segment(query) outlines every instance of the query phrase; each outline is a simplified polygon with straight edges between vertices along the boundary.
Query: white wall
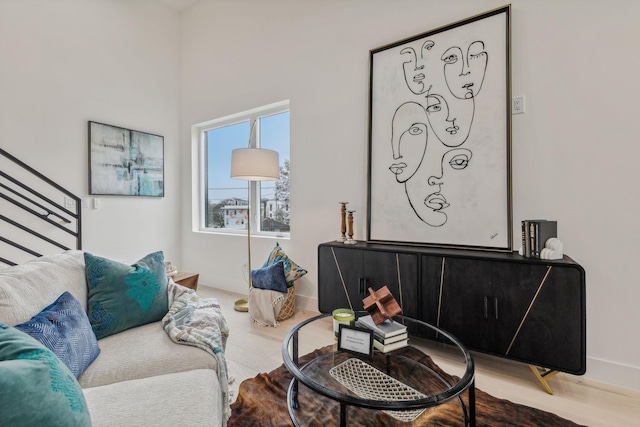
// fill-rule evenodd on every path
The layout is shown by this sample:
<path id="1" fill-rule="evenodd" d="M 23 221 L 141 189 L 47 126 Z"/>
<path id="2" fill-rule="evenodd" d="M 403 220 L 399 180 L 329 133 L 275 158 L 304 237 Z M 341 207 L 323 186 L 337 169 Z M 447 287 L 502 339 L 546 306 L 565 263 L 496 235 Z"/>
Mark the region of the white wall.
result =
<path id="1" fill-rule="evenodd" d="M 180 203 L 178 130 L 180 17 L 177 12 L 154 1 L 105 0 L 97 1 L 73 0 L 1 0 L 0 5 L 0 146 L 12 154 L 78 195 L 88 199 L 88 120 L 95 121 L 161 135 L 165 137 L 165 168 L 166 198 L 100 197 L 103 207 L 83 209 L 83 249 L 100 255 L 133 262 L 152 251 L 163 249 L 166 257 L 174 260 L 180 257 Z"/>
<path id="2" fill-rule="evenodd" d="M 200 272 L 203 283 L 243 292 L 246 285 L 241 272 L 247 240 L 237 237 L 191 233 L 191 156 L 190 125 L 285 99 L 291 99 L 291 130 L 293 231 L 291 240 L 279 241 L 288 253 L 310 272 L 296 286 L 302 303 L 313 307 L 317 296 L 317 245 L 339 235 L 339 201 L 347 200 L 356 212 L 356 238 L 365 238 L 368 82 L 368 50 L 506 4 L 496 0 L 269 0 L 203 0 L 181 14 L 151 0 L 0 0 L 0 146 L 87 199 L 87 120 L 94 120 L 165 136 L 166 197 L 161 199 L 102 197 L 101 209 L 84 209 L 84 248 L 98 254 L 132 261 L 159 248 L 183 270 Z M 535 217 L 557 218 L 565 250 L 587 271 L 588 337 L 588 377 L 640 390 L 640 350 L 635 329 L 640 322 L 640 284 L 633 267 L 640 241 L 637 159 L 639 134 L 634 103 L 640 95 L 636 80 L 640 34 L 636 24 L 640 4 L 635 0 L 536 0 L 513 0 L 513 93 L 527 96 L 527 114 L 513 117 L 513 164 L 514 236 L 521 219 Z M 261 262 L 275 242 L 271 239 L 252 239 L 254 266 Z"/>
<path id="3" fill-rule="evenodd" d="M 640 323 L 640 288 L 634 264 L 640 241 L 640 227 L 636 218 L 640 205 L 636 184 L 640 181 L 637 114 L 640 31 L 637 26 L 640 4 L 635 0 L 537 0 L 512 0 L 512 28 L 513 94 L 526 96 L 527 113 L 513 117 L 513 174 L 514 240 L 519 236 L 519 223 L 524 218 L 541 217 L 557 219 L 565 251 L 587 271 L 588 349 L 587 377 L 640 390 L 640 346 L 635 327 Z M 191 162 L 190 125 L 289 98 L 291 109 L 292 240 L 280 242 L 288 253 L 310 272 L 298 283 L 297 292 L 311 305 L 317 296 L 317 245 L 339 236 L 339 201 L 350 201 L 349 207 L 356 210 L 356 238 L 365 238 L 366 207 L 367 123 L 369 50 L 506 4 L 496 0 L 324 0 L 216 1 L 202 0 L 182 13 L 182 83 L 181 118 L 183 218 L 190 218 Z M 245 290 L 240 265 L 247 244 L 243 238 L 193 233 L 189 222 L 181 223 L 184 268 L 200 272 L 203 283 L 241 292 Z M 261 262 L 275 242 L 267 239 L 253 239 L 253 257 Z"/>

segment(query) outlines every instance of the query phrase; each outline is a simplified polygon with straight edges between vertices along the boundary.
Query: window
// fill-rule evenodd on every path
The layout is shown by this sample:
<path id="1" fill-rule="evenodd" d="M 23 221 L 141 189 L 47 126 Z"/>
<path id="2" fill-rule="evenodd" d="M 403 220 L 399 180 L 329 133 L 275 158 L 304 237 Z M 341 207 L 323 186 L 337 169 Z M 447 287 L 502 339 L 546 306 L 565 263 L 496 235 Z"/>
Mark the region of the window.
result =
<path id="1" fill-rule="evenodd" d="M 193 135 L 198 137 L 201 169 L 200 167 L 200 229 L 206 231 L 236 232 L 247 228 L 248 212 L 251 213 L 251 229 L 253 234 L 288 236 L 290 231 L 290 221 L 291 213 L 289 208 L 290 168 L 289 103 L 286 101 L 193 126 Z M 265 148 L 279 152 L 280 176 L 279 181 L 249 182 L 230 178 L 231 154 L 232 150 L 247 147 Z"/>

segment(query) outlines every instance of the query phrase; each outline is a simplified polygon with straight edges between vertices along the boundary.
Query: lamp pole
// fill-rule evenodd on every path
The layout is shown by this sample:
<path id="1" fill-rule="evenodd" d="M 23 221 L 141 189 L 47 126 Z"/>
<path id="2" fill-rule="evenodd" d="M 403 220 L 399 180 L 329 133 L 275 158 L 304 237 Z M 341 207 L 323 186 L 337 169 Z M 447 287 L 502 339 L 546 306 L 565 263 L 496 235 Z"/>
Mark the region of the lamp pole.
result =
<path id="1" fill-rule="evenodd" d="M 231 163 L 231 178 L 235 179 L 246 180 L 248 188 L 247 213 L 247 258 L 248 262 L 247 267 L 249 292 L 252 286 L 251 273 L 251 207 L 251 181 L 274 181 L 279 179 L 280 172 L 279 167 L 279 157 L 277 151 L 255 148 L 246 148 L 232 150 Z M 239 299 L 234 305 L 234 309 L 238 311 L 248 311 L 248 299 Z M 251 144 L 251 134 L 249 144 Z M 251 133 L 253 132 L 253 123 Z"/>

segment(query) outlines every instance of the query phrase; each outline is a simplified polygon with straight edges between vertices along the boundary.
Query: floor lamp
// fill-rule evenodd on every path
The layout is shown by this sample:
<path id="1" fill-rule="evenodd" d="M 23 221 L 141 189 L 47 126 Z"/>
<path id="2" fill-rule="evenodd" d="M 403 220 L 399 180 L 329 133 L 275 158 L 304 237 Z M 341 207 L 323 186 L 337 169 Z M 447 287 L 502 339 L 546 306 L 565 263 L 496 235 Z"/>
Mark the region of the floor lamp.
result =
<path id="1" fill-rule="evenodd" d="M 248 267 L 248 279 L 249 291 L 252 287 L 251 276 L 251 233 L 250 229 L 251 217 L 250 209 L 251 201 L 251 181 L 275 181 L 280 178 L 279 161 L 278 152 L 271 150 L 254 148 L 233 149 L 231 159 L 231 178 L 248 181 L 247 229 Z M 248 312 L 248 299 L 240 299 L 234 303 L 234 310 Z"/>

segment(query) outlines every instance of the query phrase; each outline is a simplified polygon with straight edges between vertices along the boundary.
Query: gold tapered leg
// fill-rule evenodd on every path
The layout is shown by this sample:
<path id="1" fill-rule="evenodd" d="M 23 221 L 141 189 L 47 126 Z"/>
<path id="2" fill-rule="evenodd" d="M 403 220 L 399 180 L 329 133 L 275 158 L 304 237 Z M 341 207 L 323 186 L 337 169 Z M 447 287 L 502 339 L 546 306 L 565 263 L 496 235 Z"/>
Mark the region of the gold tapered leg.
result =
<path id="1" fill-rule="evenodd" d="M 546 392 L 553 395 L 553 391 L 547 382 L 550 379 L 554 376 L 560 372 L 553 370 L 544 368 L 540 368 L 532 365 L 529 365 L 534 374 L 539 381 L 542 385 Z"/>

